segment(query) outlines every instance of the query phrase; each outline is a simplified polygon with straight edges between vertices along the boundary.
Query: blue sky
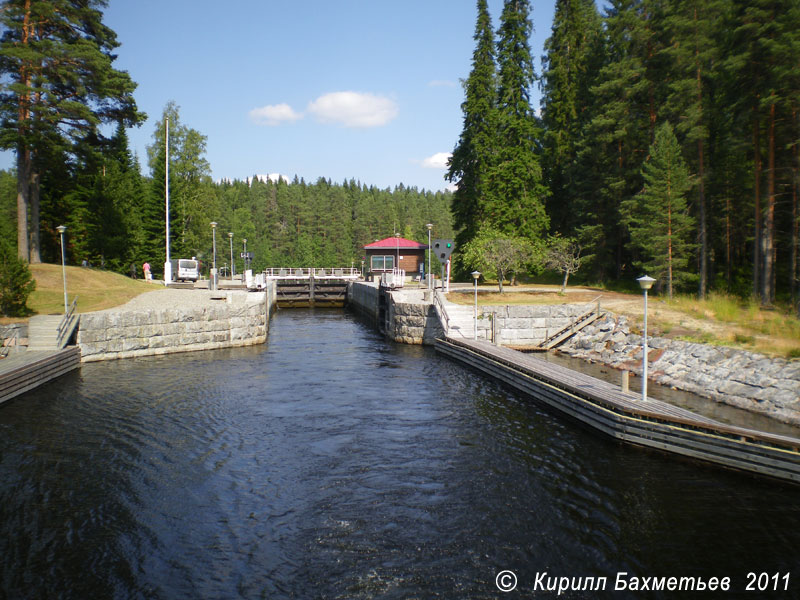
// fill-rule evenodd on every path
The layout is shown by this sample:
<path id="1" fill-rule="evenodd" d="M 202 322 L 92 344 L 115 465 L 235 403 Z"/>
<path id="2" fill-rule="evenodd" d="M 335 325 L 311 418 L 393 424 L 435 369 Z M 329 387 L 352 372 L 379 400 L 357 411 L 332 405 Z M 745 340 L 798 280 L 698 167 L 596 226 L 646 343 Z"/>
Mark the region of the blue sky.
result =
<path id="1" fill-rule="evenodd" d="M 278 173 L 311 181 L 323 176 L 337 182 L 352 178 L 383 188 L 403 184 L 432 190 L 445 189 L 443 160 L 453 148 L 461 131 L 463 92 L 459 82 L 469 74 L 476 14 L 475 0 L 305 0 L 231 0 L 225 3 L 205 0 L 110 0 L 104 20 L 119 36 L 117 68 L 127 70 L 139 85 L 135 95 L 139 108 L 148 114 L 148 121 L 128 134 L 142 164 L 146 164 L 146 145 L 152 143 L 154 124 L 170 99 L 178 103 L 182 123 L 207 136 L 207 156 L 214 178 L 242 179 L 252 175 Z M 550 35 L 554 0 L 532 1 L 534 30 L 531 45 L 539 75 L 543 41 Z M 489 9 L 496 27 L 502 8 L 502 0 L 489 0 Z M 6 152 L 0 166 L 10 168 L 14 158 Z M 534 106 L 538 108 L 539 88 L 533 90 Z"/>

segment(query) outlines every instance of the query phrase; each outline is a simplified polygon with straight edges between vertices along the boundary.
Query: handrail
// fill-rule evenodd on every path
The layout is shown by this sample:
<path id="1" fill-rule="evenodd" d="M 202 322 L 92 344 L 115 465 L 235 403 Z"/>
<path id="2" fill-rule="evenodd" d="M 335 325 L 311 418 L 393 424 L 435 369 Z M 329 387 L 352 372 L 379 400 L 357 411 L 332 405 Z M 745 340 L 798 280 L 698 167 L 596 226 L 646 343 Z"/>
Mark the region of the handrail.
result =
<path id="1" fill-rule="evenodd" d="M 279 279 L 282 278 L 289 278 L 293 279 L 300 278 L 320 277 L 339 278 L 356 278 L 360 276 L 360 270 L 354 267 L 312 268 L 271 267 L 273 268 L 265 268 L 263 272 L 267 277 Z"/>
<path id="2" fill-rule="evenodd" d="M 11 347 L 14 346 L 15 347 L 19 345 L 19 328 L 14 328 L 13 334 L 8 337 L 3 339 L 2 347 L 0 347 L 0 357 L 4 357 L 8 356 Z M 7 341 L 12 339 L 13 343 Z"/>
<path id="3" fill-rule="evenodd" d="M 439 317 L 440 323 L 444 325 L 445 329 L 445 335 L 449 336 L 449 328 L 450 330 L 449 321 L 449 316 L 445 308 L 441 298 L 438 290 L 434 290 L 434 307 Z"/>
<path id="4" fill-rule="evenodd" d="M 68 325 L 71 321 L 75 311 L 78 298 L 76 295 L 68 310 L 65 314 L 60 323 L 57 330 L 57 338 L 58 346 L 61 347 L 63 339 L 68 330 Z"/>

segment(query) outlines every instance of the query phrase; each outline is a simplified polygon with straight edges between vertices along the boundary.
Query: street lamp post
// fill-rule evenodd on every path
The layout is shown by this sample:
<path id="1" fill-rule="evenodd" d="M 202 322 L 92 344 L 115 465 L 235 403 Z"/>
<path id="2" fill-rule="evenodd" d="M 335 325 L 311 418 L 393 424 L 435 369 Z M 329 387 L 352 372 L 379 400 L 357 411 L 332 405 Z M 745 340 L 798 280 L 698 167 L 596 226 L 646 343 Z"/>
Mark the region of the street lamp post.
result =
<path id="1" fill-rule="evenodd" d="M 213 289 L 217 289 L 217 277 L 216 254 L 216 241 L 215 234 L 217 223 L 212 221 L 210 224 L 212 228 L 212 238 L 213 260 L 212 288 Z"/>
<path id="2" fill-rule="evenodd" d="M 399 248 L 399 244 L 400 234 L 401 233 L 397 232 L 395 234 L 396 242 L 397 262 L 395 266 L 395 269 L 399 269 L 400 265 Z"/>
<path id="3" fill-rule="evenodd" d="M 434 224 L 428 223 L 426 225 L 428 232 L 428 268 L 426 271 L 426 275 L 428 286 L 429 291 L 432 289 L 431 270 L 432 272 L 431 251 L 431 231 Z"/>
<path id="4" fill-rule="evenodd" d="M 64 238 L 64 234 L 66 230 L 66 226 L 61 225 L 56 228 L 60 234 L 61 247 L 62 269 L 63 290 L 64 294 L 64 309 L 65 315 L 68 311 L 68 301 L 66 281 L 65 260 Z"/>
<path id="5" fill-rule="evenodd" d="M 643 352 L 642 363 L 643 367 L 642 376 L 642 401 L 647 400 L 648 368 L 648 335 L 647 330 L 648 308 L 647 303 L 648 295 L 648 291 L 656 280 L 646 275 L 637 279 L 644 294 L 644 320 L 643 343 Z"/>
<path id="6" fill-rule="evenodd" d="M 477 300 L 478 298 L 477 294 L 478 288 L 478 280 L 482 273 L 476 270 L 471 273 L 474 280 L 474 332 L 473 339 L 477 341 L 478 319 L 478 312 L 477 308 L 478 304 Z"/>
<path id="7" fill-rule="evenodd" d="M 232 246 L 233 232 L 229 232 L 228 234 L 230 242 L 230 249 L 231 279 L 232 281 L 235 275 L 235 263 L 233 257 L 233 248 Z"/>

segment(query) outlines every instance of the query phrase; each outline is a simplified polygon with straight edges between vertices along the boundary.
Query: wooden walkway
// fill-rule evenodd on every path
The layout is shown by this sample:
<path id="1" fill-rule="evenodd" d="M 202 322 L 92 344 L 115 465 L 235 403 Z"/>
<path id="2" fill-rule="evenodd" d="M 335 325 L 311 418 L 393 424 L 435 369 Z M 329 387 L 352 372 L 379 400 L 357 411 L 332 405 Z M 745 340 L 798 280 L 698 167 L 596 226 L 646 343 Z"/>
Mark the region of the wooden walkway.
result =
<path id="1" fill-rule="evenodd" d="M 61 350 L 49 351 L 29 351 L 15 353 L 6 358 L 0 360 L 0 404 L 25 392 L 35 388 L 72 370 L 79 368 L 80 364 L 80 349 L 76 346 L 70 346 Z"/>
<path id="2" fill-rule="evenodd" d="M 643 401 L 639 395 L 624 392 L 616 386 L 576 371 L 538 359 L 534 356 L 480 341 L 445 338 L 436 341 L 436 349 L 444 355 L 470 366 L 505 383 L 579 421 L 616 439 L 729 467 L 800 483 L 800 439 L 728 425 L 652 398 Z"/>

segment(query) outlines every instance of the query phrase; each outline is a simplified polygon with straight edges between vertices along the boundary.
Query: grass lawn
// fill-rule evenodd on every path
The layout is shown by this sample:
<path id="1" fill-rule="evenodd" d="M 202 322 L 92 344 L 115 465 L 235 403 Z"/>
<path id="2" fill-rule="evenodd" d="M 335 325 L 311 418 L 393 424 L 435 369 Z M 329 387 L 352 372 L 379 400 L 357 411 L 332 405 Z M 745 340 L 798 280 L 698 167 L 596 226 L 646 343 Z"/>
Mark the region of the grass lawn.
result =
<path id="1" fill-rule="evenodd" d="M 156 284 L 148 284 L 141 280 L 134 280 L 119 274 L 95 269 L 71 266 L 66 266 L 66 275 L 68 299 L 70 305 L 77 295 L 77 312 L 87 312 L 105 309 L 120 305 L 145 292 L 166 289 Z M 36 281 L 36 289 L 29 297 L 27 305 L 35 314 L 64 314 L 64 295 L 61 265 L 45 264 L 34 264 L 29 267 Z M 17 318 L 1 318 L 0 323 L 5 324 L 25 320 Z"/>

